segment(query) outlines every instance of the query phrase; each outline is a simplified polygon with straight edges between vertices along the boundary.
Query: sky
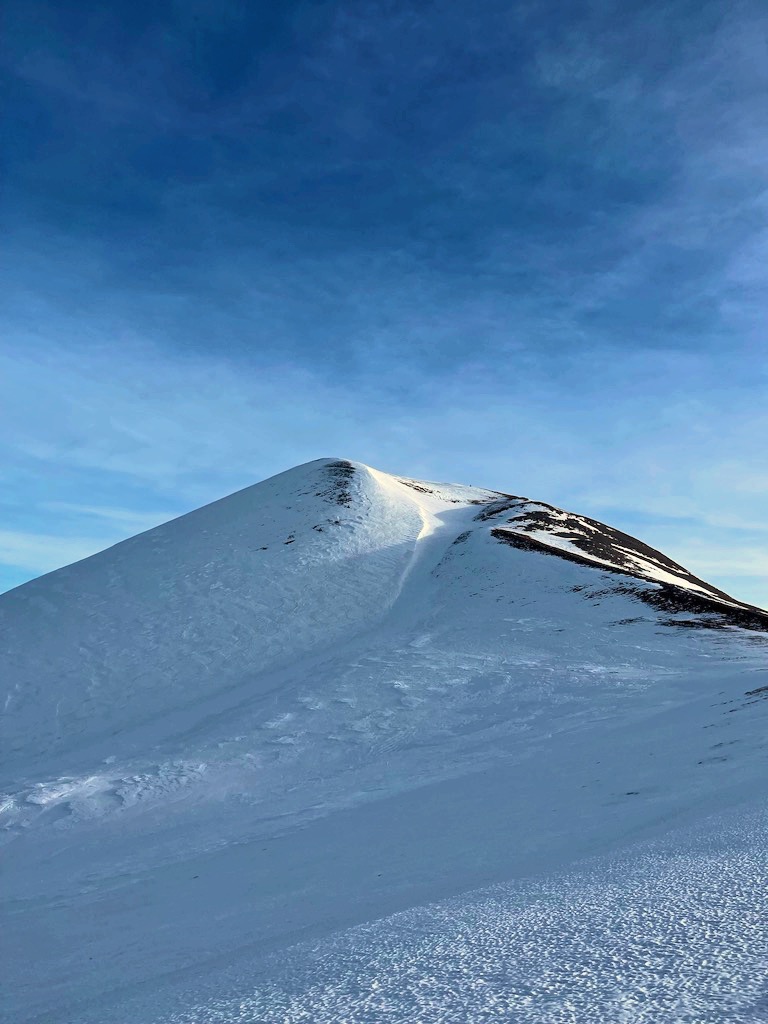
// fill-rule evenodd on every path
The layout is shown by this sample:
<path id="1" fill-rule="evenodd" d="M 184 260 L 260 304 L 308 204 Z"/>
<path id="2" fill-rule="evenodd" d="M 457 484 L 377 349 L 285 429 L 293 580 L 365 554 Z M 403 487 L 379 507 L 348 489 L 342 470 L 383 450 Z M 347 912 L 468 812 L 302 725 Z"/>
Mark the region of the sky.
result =
<path id="1" fill-rule="evenodd" d="M 345 457 L 408 476 L 464 482 L 531 496 L 599 518 L 640 537 L 742 600 L 768 606 L 768 13 L 764 0 L 418 1 L 130 0 L 5 0 L 0 28 L 2 288 L 0 292 L 0 591 L 292 466 L 325 456 Z"/>

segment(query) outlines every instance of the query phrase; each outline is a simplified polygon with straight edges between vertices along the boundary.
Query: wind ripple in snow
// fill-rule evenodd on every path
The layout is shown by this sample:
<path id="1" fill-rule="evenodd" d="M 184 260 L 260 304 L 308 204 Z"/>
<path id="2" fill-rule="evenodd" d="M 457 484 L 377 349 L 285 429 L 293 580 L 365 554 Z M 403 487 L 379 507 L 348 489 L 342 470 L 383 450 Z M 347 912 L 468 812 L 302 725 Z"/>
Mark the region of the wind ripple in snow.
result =
<path id="1" fill-rule="evenodd" d="M 594 870 L 527 885 L 499 886 L 350 930 L 326 942 L 299 946 L 260 973 L 271 978 L 266 984 L 234 999 L 217 999 L 183 1013 L 165 1017 L 157 1024 L 305 1024 L 387 1024 L 484 1024 L 503 1020 L 523 1024 L 659 1024 L 764 1024 L 768 1017 L 768 937 L 763 907 L 767 872 L 764 823 L 752 822 L 754 832 L 713 851 L 710 833 L 702 831 L 690 850 L 654 847 L 637 857 L 599 864 Z"/>

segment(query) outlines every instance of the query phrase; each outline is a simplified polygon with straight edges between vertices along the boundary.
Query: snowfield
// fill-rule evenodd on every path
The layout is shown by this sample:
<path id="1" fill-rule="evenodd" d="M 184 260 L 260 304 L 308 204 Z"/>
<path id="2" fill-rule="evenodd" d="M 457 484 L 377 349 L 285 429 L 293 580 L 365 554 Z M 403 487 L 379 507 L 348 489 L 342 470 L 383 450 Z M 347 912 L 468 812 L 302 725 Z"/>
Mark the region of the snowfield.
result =
<path id="1" fill-rule="evenodd" d="M 220 1024 L 256 1020 L 323 1024 L 416 1021 L 430 1024 L 507 1021 L 573 1024 L 578 1021 L 684 1022 L 764 1022 L 768 1014 L 768 952 L 763 905 L 766 880 L 764 848 L 756 839 L 766 823 L 751 819 L 729 827 L 706 827 L 636 851 L 634 856 L 591 864 L 577 872 L 522 884 L 499 886 L 401 914 L 344 932 L 321 943 L 303 944 L 263 964 L 258 983 L 231 999 L 219 996 L 164 1018 L 165 1024 Z M 216 977 L 218 988 L 237 987 L 234 978 Z"/>
<path id="2" fill-rule="evenodd" d="M 324 459 L 285 473 L 0 596 L 3 700 L 1 788 L 5 1012 L 17 1024 L 208 1024 L 212 1022 L 584 1022 L 768 1022 L 765 789 L 768 760 L 768 614 L 723 594 L 640 542 L 592 520 L 503 492 L 397 478 L 346 460 Z"/>

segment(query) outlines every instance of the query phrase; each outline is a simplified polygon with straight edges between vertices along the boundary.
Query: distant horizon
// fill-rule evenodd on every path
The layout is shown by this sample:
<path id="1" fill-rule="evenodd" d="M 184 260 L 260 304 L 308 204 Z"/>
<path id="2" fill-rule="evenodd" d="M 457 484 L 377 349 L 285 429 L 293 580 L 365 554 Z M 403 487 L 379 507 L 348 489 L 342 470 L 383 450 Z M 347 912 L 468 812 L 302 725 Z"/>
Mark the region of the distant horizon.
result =
<path id="1" fill-rule="evenodd" d="M 310 458 L 317 449 L 347 451 L 371 464 L 431 479 L 459 478 L 527 492 L 638 535 L 720 588 L 760 606 L 768 606 L 768 499 L 764 451 L 768 428 L 768 210 L 764 169 L 768 155 L 767 13 L 759 0 L 596 1 L 566 9 L 550 0 L 446 2 L 282 3 L 65 3 L 7 0 L 0 58 L 8 98 L 0 135 L 4 159 L 1 207 L 6 258 L 0 308 L 0 591 Z"/>

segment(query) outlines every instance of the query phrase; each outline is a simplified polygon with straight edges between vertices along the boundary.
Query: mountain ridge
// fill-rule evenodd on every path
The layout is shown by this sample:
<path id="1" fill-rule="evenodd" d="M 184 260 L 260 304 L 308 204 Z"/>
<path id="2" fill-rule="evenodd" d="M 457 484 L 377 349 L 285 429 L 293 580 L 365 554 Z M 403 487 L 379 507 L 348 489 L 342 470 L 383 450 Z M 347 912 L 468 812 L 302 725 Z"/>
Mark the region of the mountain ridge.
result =
<path id="1" fill-rule="evenodd" d="M 512 528 L 512 519 L 498 528 L 498 538 L 513 544 L 510 535 L 526 535 L 531 544 L 531 550 L 554 549 L 550 552 L 565 558 L 583 556 L 582 564 L 604 567 L 640 579 L 654 580 L 654 576 L 632 567 L 625 557 L 623 565 L 590 551 L 591 545 L 584 544 L 586 528 L 620 538 L 645 555 L 659 561 L 680 575 L 680 580 L 658 580 L 679 585 L 686 582 L 706 596 L 742 609 L 768 616 L 768 610 L 739 600 L 695 576 L 682 566 L 638 539 L 599 520 L 571 512 L 543 501 L 510 494 L 506 492 L 460 484 L 447 484 L 384 473 L 364 463 L 337 457 L 323 457 L 290 468 L 128 538 L 61 568 L 66 570 L 77 564 L 99 558 L 109 551 L 199 514 L 207 509 L 214 509 L 265 484 L 317 467 L 325 467 L 332 478 L 326 491 L 315 493 L 343 507 L 348 506 L 351 496 L 345 485 L 356 471 L 364 470 L 375 474 L 379 479 L 389 478 L 416 492 L 440 494 L 440 488 L 473 494 L 483 494 L 485 498 L 467 497 L 466 504 L 486 504 L 490 506 L 488 512 L 478 514 L 477 521 L 495 518 L 507 511 L 519 512 L 513 520 L 526 520 Z M 0 594 L 0 599 L 22 588 L 60 572 L 58 568 Z M 559 517 L 575 532 L 570 534 L 555 521 Z M 459 499 L 449 498 L 450 503 L 459 503 Z"/>

